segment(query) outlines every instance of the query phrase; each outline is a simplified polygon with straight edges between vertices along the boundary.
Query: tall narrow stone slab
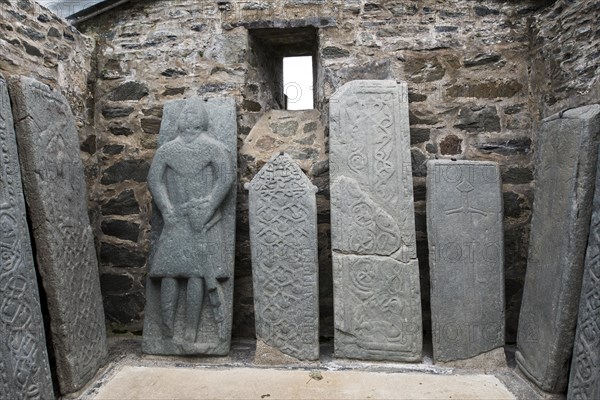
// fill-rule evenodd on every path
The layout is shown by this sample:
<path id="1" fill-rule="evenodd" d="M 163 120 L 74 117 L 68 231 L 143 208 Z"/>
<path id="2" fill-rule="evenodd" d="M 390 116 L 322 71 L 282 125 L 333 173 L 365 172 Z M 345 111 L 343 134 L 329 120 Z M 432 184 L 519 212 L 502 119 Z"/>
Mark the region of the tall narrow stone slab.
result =
<path id="1" fill-rule="evenodd" d="M 518 331 L 516 360 L 521 370 L 544 391 L 556 393 L 566 390 L 570 357 L 573 346 L 586 246 L 589 232 L 600 130 L 600 104 L 568 110 L 543 120 L 539 138 L 535 171 L 536 181 L 527 270 Z"/>
<path id="2" fill-rule="evenodd" d="M 318 253 L 317 240 L 316 188 L 286 153 L 274 155 L 246 187 L 249 192 L 249 215 L 256 326 L 257 339 L 286 354 L 301 360 L 318 360 L 319 353 Z"/>
<path id="3" fill-rule="evenodd" d="M 236 111 L 233 99 L 221 98 L 206 100 L 196 97 L 185 100 L 165 102 L 158 147 L 147 181 L 155 203 L 152 227 L 143 339 L 143 352 L 151 354 L 175 355 L 184 354 L 228 355 L 231 338 L 235 241 L 235 218 L 237 163 L 236 153 L 237 145 Z"/>
<path id="4" fill-rule="evenodd" d="M 332 237 L 335 322 L 335 355 L 341 357 L 374 360 L 417 361 L 421 359 L 422 347 L 422 330 L 419 273 L 416 251 L 408 110 L 408 93 L 406 84 L 393 81 L 353 81 L 340 88 L 330 100 L 330 162 Z"/>
<path id="5" fill-rule="evenodd" d="M 92 378 L 105 361 L 107 353 L 105 324 L 93 236 L 88 217 L 83 167 L 80 157 L 79 143 L 73 116 L 66 100 L 60 93 L 31 78 L 20 77 L 10 81 L 10 91 L 14 106 L 13 112 L 16 125 L 18 147 L 26 199 L 33 230 L 39 270 L 46 293 L 51 322 L 52 342 L 57 365 L 60 389 L 63 394 L 78 390 Z"/>
<path id="6" fill-rule="evenodd" d="M 52 385 L 36 276 L 25 210 L 16 140 L 6 80 L 0 74 L 0 254 L 0 399 L 19 399 L 34 398 L 49 399 L 54 397 Z"/>
<path id="7" fill-rule="evenodd" d="M 583 281 L 578 317 L 578 321 L 571 364 L 568 396 L 568 400 L 587 400 L 600 399 L 600 161 L 596 173 L 596 182 L 592 218 L 584 267 Z"/>
<path id="8" fill-rule="evenodd" d="M 453 361 L 471 358 L 504 346 L 504 279 L 503 212 L 500 175 L 498 165 L 492 162 L 434 160 L 428 162 L 427 187 L 427 225 L 430 254 L 431 303 L 433 347 L 433 353 L 435 361 Z"/>

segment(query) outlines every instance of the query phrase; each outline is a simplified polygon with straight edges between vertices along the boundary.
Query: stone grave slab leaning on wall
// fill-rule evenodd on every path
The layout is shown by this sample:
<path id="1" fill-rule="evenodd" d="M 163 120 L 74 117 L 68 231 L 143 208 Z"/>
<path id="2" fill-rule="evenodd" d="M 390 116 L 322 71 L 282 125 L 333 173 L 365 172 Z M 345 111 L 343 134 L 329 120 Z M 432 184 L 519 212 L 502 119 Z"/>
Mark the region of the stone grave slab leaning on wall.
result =
<path id="1" fill-rule="evenodd" d="M 249 192 L 249 217 L 257 340 L 299 360 L 319 360 L 319 325 L 318 262 L 316 188 L 289 155 L 282 153 L 274 155 L 246 187 Z"/>
<path id="2" fill-rule="evenodd" d="M 86 191 L 83 166 L 80 157 L 78 137 L 70 107 L 62 94 L 31 78 L 17 77 L 9 81 L 10 94 L 14 105 L 13 109 L 25 197 L 31 221 L 37 255 L 38 267 L 46 294 L 50 318 L 51 335 L 61 394 L 71 393 L 79 389 L 92 378 L 107 358 L 106 332 L 95 247 L 87 211 Z"/>
<path id="3" fill-rule="evenodd" d="M 0 254 L 0 399 L 20 399 L 25 394 L 43 399 L 49 399 L 54 397 L 48 358 L 37 279 L 26 217 L 26 213 L 12 112 L 5 78 L 0 74 Z"/>
<path id="4" fill-rule="evenodd" d="M 595 192 L 593 203 L 593 211 L 585 260 L 577 327 L 571 364 L 570 380 L 568 394 L 568 399 L 600 399 L 600 393 L 600 162 L 597 162 Z M 600 119 L 596 118 L 590 122 L 590 129 L 600 132 Z"/>
<path id="5" fill-rule="evenodd" d="M 427 162 L 427 226 L 430 255 L 429 260 L 430 268 L 433 351 L 434 361 L 453 361 L 471 358 L 504 347 L 504 264 L 503 209 L 499 167 L 495 162 L 436 160 Z"/>
<path id="6" fill-rule="evenodd" d="M 143 352 L 151 354 L 192 354 L 225 355 L 229 352 L 231 336 L 235 243 L 235 222 L 237 159 L 237 133 L 235 104 L 233 99 L 219 98 L 204 100 L 196 96 L 186 100 L 176 100 L 165 103 L 157 151 L 147 180 L 155 203 L 152 230 L 143 337 Z"/>
<path id="7" fill-rule="evenodd" d="M 402 361 L 419 361 L 422 355 L 422 329 L 419 272 L 416 251 L 407 85 L 393 81 L 353 81 L 340 88 L 330 99 L 330 153 L 331 219 L 334 291 L 334 343 L 336 356 L 357 359 Z"/>
<path id="8" fill-rule="evenodd" d="M 538 140 L 539 146 L 535 168 L 536 184 L 535 188 L 527 270 L 518 331 L 516 360 L 521 370 L 544 391 L 555 393 L 565 392 L 568 380 L 569 365 L 575 332 L 584 261 L 590 223 L 598 152 L 600 105 L 593 105 L 566 110 L 543 120 Z"/>

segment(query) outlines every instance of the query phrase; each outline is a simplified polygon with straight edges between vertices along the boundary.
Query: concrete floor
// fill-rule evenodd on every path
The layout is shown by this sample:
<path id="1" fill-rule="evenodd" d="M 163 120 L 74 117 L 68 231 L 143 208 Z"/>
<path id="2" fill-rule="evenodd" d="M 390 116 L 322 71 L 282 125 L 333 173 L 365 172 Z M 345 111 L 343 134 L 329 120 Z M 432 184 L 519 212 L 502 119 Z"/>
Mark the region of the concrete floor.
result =
<path id="1" fill-rule="evenodd" d="M 560 399 L 561 397 L 547 396 L 537 390 L 511 366 L 511 355 L 509 351 L 509 364 L 503 367 L 485 368 L 454 367 L 434 365 L 427 354 L 421 364 L 407 364 L 333 359 L 331 344 L 322 345 L 320 362 L 301 362 L 272 365 L 257 364 L 256 344 L 252 341 L 235 341 L 229 357 L 163 357 L 143 355 L 139 338 L 134 339 L 112 338 L 110 342 L 111 360 L 108 365 L 86 389 L 67 398 L 84 400 L 225 399 L 255 399 L 264 400 L 287 399 L 531 399 Z"/>
<path id="2" fill-rule="evenodd" d="M 95 398 L 99 400 L 126 399 L 138 400 L 163 399 L 353 399 L 499 399 L 505 400 L 516 399 L 496 377 L 487 375 L 458 375 L 402 374 L 356 371 L 320 371 L 311 375 L 311 371 L 246 368 L 212 369 L 137 367 L 126 366 L 99 391 Z"/>

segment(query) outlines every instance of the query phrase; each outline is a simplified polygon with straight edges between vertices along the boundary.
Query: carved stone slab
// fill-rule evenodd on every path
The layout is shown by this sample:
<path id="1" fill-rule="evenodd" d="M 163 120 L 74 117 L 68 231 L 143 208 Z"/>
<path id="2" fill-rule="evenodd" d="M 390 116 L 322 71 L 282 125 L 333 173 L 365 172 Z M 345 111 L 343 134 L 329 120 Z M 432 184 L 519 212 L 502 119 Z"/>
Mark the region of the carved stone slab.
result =
<path id="1" fill-rule="evenodd" d="M 27 223 L 16 140 L 6 80 L 0 74 L 0 254 L 0 399 L 17 399 L 34 398 L 49 399 L 54 397 L 50 372 L 36 276 Z"/>
<path id="2" fill-rule="evenodd" d="M 406 84 L 393 81 L 353 81 L 340 88 L 330 100 L 330 163 L 332 235 L 335 317 L 335 352 L 338 357 L 376 360 L 417 361 L 421 359 L 422 347 L 422 330 L 419 273 L 416 251 L 408 110 L 408 93 Z"/>
<path id="3" fill-rule="evenodd" d="M 249 214 L 256 325 L 257 338 L 286 354 L 301 360 L 317 360 L 319 356 L 319 337 L 318 266 L 316 188 L 289 155 L 283 153 L 274 155 L 246 187 L 249 192 Z"/>
<path id="4" fill-rule="evenodd" d="M 186 354 L 227 355 L 230 347 L 232 319 L 235 240 L 235 218 L 237 163 L 236 155 L 237 141 L 236 108 L 233 99 L 221 98 L 206 100 L 196 97 L 185 100 L 165 102 L 157 153 L 154 158 L 148 179 L 155 204 L 152 227 L 143 339 L 143 352 L 151 354 L 175 355 Z"/>
<path id="5" fill-rule="evenodd" d="M 51 322 L 52 342 L 56 359 L 60 389 L 63 394 L 78 390 L 92 378 L 105 361 L 107 354 L 105 323 L 99 280 L 97 260 L 92 232 L 88 218 L 83 166 L 80 158 L 79 143 L 73 116 L 66 100 L 60 93 L 31 78 L 20 77 L 10 81 L 10 91 L 14 106 L 13 112 L 16 125 L 20 161 L 26 200 L 33 229 L 39 270 L 46 293 Z"/>
<path id="6" fill-rule="evenodd" d="M 471 358 L 504 346 L 504 279 L 503 210 L 499 166 L 492 162 L 434 160 L 428 162 L 427 187 L 427 226 L 430 255 L 431 302 L 433 349 L 435 361 L 451 361 Z"/>
<path id="7" fill-rule="evenodd" d="M 595 196 L 593 202 L 593 212 L 584 267 L 583 280 L 576 333 L 572 358 L 568 396 L 568 400 L 592 400 L 600 398 L 600 163 L 599 161 L 596 176 Z M 596 120 L 596 130 L 600 130 Z"/>
<path id="8" fill-rule="evenodd" d="M 529 248 L 528 264 L 518 330 L 516 359 L 521 370 L 544 391 L 555 393 L 564 392 L 567 386 L 568 364 L 574 340 L 585 253 L 590 223 L 596 168 L 599 133 L 600 104 L 568 110 L 543 120 L 538 140 L 540 144 L 536 161 L 536 183 Z"/>

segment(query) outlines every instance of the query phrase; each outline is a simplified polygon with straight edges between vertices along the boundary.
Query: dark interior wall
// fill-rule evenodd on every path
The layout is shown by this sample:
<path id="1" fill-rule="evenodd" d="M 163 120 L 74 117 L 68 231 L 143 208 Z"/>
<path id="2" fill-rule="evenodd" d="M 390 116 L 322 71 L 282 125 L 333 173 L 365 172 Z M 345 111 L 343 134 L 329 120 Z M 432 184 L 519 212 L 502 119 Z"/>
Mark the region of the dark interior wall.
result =
<path id="1" fill-rule="evenodd" d="M 196 95 L 211 96 L 226 95 L 236 97 L 240 148 L 257 120 L 269 109 L 278 108 L 274 93 L 278 84 L 266 60 L 273 51 L 256 42 L 255 33 L 262 29 L 312 28 L 316 34 L 316 103 L 327 127 L 328 99 L 343 84 L 354 79 L 384 79 L 407 80 L 409 87 L 411 138 L 417 232 L 425 319 L 429 315 L 428 255 L 425 225 L 425 161 L 438 157 L 497 161 L 502 171 L 505 214 L 507 325 L 508 341 L 514 341 L 525 268 L 533 183 L 531 141 L 536 105 L 530 94 L 530 21 L 545 12 L 545 2 L 535 1 L 514 2 L 454 0 L 442 3 L 433 0 L 360 2 L 348 1 L 289 2 L 280 0 L 267 3 L 229 2 L 135 1 L 83 23 L 81 30 L 97 38 L 96 126 L 100 176 L 91 189 L 101 203 L 101 218 L 95 228 L 101 247 L 102 283 L 108 320 L 113 332 L 141 330 L 150 214 L 150 197 L 144 180 L 156 146 L 164 101 Z M 254 335 L 251 269 L 248 238 L 247 199 L 243 186 L 263 166 L 252 158 L 240 157 L 234 322 L 234 336 Z M 320 242 L 329 240 L 329 217 L 326 212 L 319 216 Z M 322 320 L 324 335 L 332 334 L 331 317 Z M 321 292 L 321 302 L 331 304 L 331 292 Z M 326 181 L 327 166 L 314 165 L 320 172 Z M 327 181 L 319 195 L 328 199 Z M 323 254 L 321 260 L 330 269 L 330 261 Z"/>
<path id="2" fill-rule="evenodd" d="M 531 24 L 531 88 L 537 113 L 540 120 L 564 109 L 600 102 L 600 24 L 600 2 L 593 0 L 581 0 L 576 3 L 564 0 L 559 0 L 536 15 Z"/>
<path id="3" fill-rule="evenodd" d="M 249 79 L 259 82 L 259 91 L 260 103 L 264 105 L 265 109 L 283 109 L 283 96 L 279 87 L 280 85 L 277 76 L 278 70 L 277 66 L 282 60 L 272 56 L 272 51 L 267 44 L 259 38 L 249 35 L 249 56 L 248 63 L 250 67 L 248 74 Z"/>

